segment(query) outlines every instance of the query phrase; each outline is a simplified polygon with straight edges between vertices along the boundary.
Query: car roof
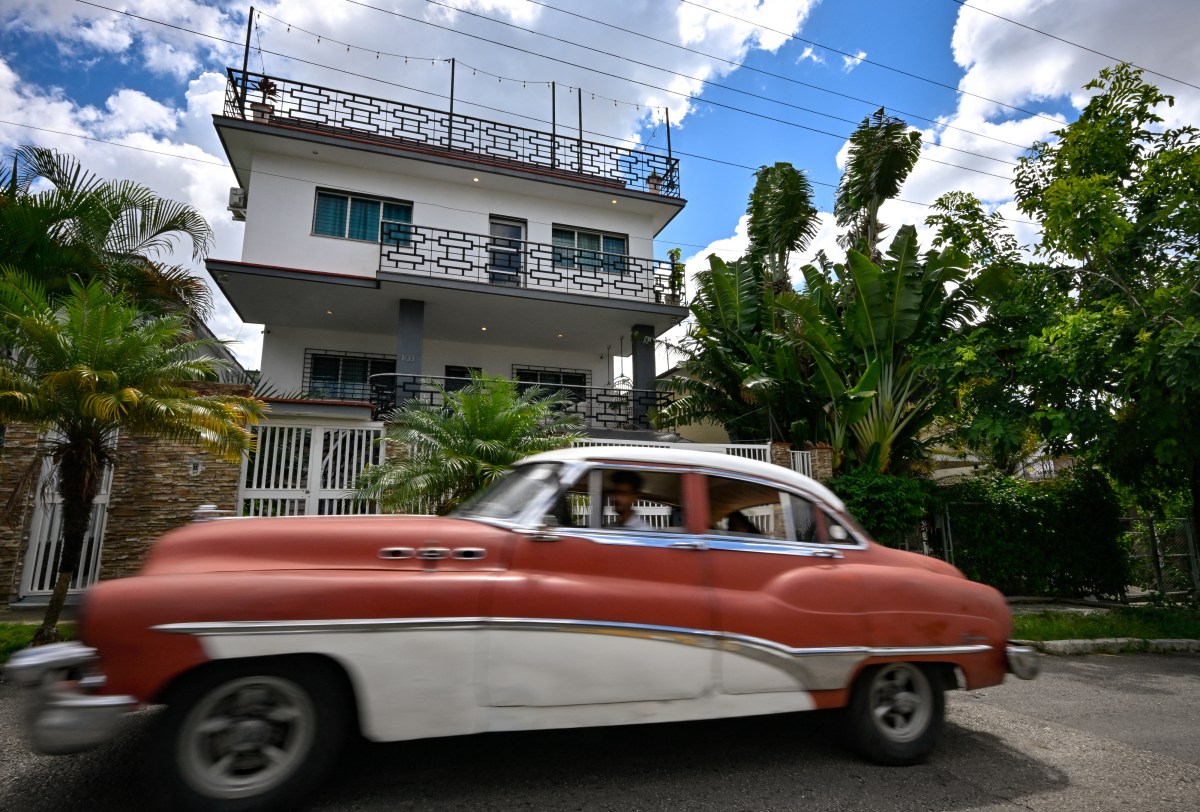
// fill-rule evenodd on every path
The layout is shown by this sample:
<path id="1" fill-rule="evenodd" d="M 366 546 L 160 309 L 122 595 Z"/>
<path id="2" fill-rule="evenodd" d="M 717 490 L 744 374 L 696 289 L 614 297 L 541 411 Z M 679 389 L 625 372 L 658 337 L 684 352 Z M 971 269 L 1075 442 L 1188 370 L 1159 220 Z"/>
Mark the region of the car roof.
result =
<path id="1" fill-rule="evenodd" d="M 708 469 L 752 476 L 767 479 L 807 493 L 842 512 L 846 510 L 844 504 L 836 494 L 816 480 L 781 466 L 720 452 L 648 446 L 615 445 L 574 447 L 541 453 L 524 458 L 518 465 L 545 462 L 609 461 L 636 464 L 666 464 Z"/>

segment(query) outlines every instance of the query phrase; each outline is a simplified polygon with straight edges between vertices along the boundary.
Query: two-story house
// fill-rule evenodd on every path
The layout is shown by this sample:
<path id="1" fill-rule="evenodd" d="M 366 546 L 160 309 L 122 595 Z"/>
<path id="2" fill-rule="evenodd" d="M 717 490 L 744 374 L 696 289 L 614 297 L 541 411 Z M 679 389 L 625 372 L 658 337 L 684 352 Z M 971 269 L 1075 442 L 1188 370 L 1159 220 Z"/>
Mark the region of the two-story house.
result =
<path id="1" fill-rule="evenodd" d="M 653 339 L 685 317 L 681 278 L 672 279 L 670 263 L 653 259 L 653 239 L 681 209 L 678 161 L 669 154 L 588 141 L 579 133 L 541 131 L 300 82 L 230 70 L 224 111 L 213 120 L 237 179 L 229 207 L 246 225 L 241 259 L 209 258 L 207 268 L 243 321 L 265 324 L 261 372 L 275 392 L 301 394 L 303 398 L 276 398 L 243 482 L 242 512 L 256 514 L 344 512 L 349 506 L 344 490 L 365 463 L 378 459 L 379 414 L 405 398 L 436 398 L 435 381 L 453 389 L 474 370 L 569 392 L 590 431 L 609 437 L 622 430 L 649 430 L 648 416 L 663 395 L 656 393 Z M 631 381 L 613 381 L 613 355 L 631 353 Z"/>

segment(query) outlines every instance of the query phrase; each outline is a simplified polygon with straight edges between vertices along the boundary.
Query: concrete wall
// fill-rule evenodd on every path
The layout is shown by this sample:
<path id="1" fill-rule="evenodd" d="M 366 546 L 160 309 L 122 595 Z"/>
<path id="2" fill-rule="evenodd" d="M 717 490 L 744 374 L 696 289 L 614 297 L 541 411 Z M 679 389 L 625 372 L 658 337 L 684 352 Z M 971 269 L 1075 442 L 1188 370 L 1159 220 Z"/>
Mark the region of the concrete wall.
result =
<path id="1" fill-rule="evenodd" d="M 312 235 L 316 188 L 326 189 L 412 202 L 414 225 L 488 234 L 490 215 L 526 220 L 528 241 L 551 243 L 553 224 L 627 235 L 630 255 L 649 259 L 654 252 L 649 219 L 612 204 L 605 194 L 568 190 L 554 184 L 525 182 L 491 176 L 479 184 L 472 183 L 470 170 L 442 169 L 438 178 L 422 177 L 270 153 L 255 154 L 242 255 L 244 262 L 373 277 L 379 264 L 379 244 Z M 402 169 L 412 162 L 394 161 L 387 165 Z"/>

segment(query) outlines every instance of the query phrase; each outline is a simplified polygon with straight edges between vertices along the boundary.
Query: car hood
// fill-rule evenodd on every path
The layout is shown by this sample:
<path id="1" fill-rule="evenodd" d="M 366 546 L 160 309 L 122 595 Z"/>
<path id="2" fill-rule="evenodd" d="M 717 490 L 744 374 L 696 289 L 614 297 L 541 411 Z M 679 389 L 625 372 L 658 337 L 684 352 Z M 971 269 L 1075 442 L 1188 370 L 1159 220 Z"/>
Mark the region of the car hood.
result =
<path id="1" fill-rule="evenodd" d="M 223 519 L 193 523 L 165 534 L 151 548 L 142 571 L 142 575 L 277 570 L 352 569 L 395 569 L 401 562 L 380 557 L 381 549 L 399 547 L 487 547 L 500 544 L 509 531 L 476 521 L 432 516 L 334 516 L 326 517 L 256 518 Z"/>

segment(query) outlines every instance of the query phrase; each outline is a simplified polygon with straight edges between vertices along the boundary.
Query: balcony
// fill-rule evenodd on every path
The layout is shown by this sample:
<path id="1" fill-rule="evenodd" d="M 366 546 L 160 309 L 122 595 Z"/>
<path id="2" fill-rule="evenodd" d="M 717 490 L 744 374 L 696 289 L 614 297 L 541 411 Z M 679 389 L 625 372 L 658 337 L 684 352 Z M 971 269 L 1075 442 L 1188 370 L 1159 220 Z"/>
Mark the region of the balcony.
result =
<path id="1" fill-rule="evenodd" d="M 408 225 L 401 225 L 398 232 L 380 244 L 379 271 L 487 284 L 502 287 L 623 299 L 681 307 L 685 305 L 681 288 L 682 280 L 672 280 L 670 262 L 459 231 Z"/>
<path id="2" fill-rule="evenodd" d="M 680 197 L 678 160 L 669 155 L 603 144 L 560 133 L 541 131 L 256 73 L 229 69 L 224 115 L 254 122 L 275 124 L 447 154 L 470 160 L 501 164 L 673 198 Z"/>
<path id="3" fill-rule="evenodd" d="M 565 386 L 561 388 L 572 402 L 563 411 L 579 415 L 587 429 L 623 430 L 651 428 L 649 416 L 654 411 L 665 407 L 671 398 L 666 391 L 613 388 Z M 347 399 L 370 401 L 377 417 L 408 400 L 415 400 L 436 406 L 443 405 L 442 390 L 452 391 L 468 386 L 470 378 L 457 378 L 387 374 L 372 376 L 372 382 L 361 385 L 361 391 L 353 392 L 343 391 L 339 394 Z"/>

